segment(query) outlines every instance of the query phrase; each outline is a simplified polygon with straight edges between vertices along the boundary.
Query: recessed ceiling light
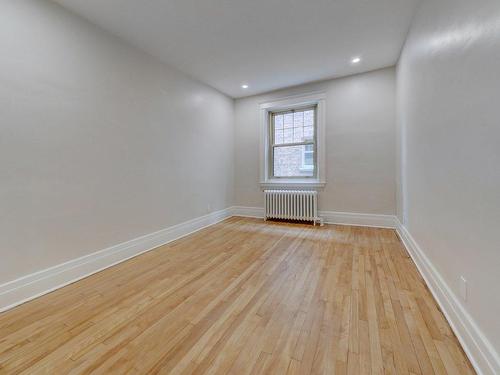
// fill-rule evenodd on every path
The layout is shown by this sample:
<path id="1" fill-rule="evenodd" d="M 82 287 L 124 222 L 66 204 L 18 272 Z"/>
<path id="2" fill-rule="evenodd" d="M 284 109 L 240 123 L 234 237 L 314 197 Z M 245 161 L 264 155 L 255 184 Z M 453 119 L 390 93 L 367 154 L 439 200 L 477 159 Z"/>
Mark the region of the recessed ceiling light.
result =
<path id="1" fill-rule="evenodd" d="M 247 84 L 243 84 L 241 87 L 244 89 L 247 89 L 249 86 Z"/>
<path id="2" fill-rule="evenodd" d="M 350 61 L 354 64 L 356 64 L 360 62 L 361 60 L 361 58 L 360 57 L 356 57 L 354 58 Z"/>

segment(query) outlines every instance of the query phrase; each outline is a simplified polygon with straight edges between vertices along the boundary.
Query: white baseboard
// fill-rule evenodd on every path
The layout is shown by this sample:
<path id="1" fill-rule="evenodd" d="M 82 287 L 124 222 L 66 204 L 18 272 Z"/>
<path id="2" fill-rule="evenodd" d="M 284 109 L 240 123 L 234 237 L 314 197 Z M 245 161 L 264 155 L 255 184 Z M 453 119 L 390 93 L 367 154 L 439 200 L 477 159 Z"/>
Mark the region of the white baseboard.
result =
<path id="1" fill-rule="evenodd" d="M 320 211 L 319 216 L 323 219 L 325 223 L 330 224 L 344 225 L 363 226 L 389 228 L 397 228 L 397 220 L 395 216 L 391 215 L 369 214 L 352 213 L 328 211 Z M 264 208 L 256 207 L 250 207 L 236 206 L 232 208 L 232 214 L 235 216 L 262 218 L 264 217 Z"/>
<path id="2" fill-rule="evenodd" d="M 345 225 L 374 227 L 385 228 L 396 228 L 397 218 L 393 215 L 371 214 L 325 211 L 320 211 L 319 216 L 323 218 L 325 223 L 330 224 Z"/>
<path id="3" fill-rule="evenodd" d="M 82 279 L 95 273 L 117 264 L 160 246 L 214 224 L 232 216 L 232 207 L 220 211 L 214 212 L 162 230 L 113 246 L 73 260 L 48 268 L 0 285 L 0 312 L 5 311 L 23 303 Z"/>
<path id="4" fill-rule="evenodd" d="M 456 296 L 411 235 L 406 228 L 398 221 L 397 232 L 433 295 L 475 369 L 479 375 L 491 375 L 500 374 L 500 357 L 492 345 Z"/>
<path id="5" fill-rule="evenodd" d="M 234 207 L 231 207 L 233 217 L 234 216 L 246 217 L 259 218 L 263 218 L 264 216 L 264 208 L 258 207 L 257 207 L 232 206 Z"/>

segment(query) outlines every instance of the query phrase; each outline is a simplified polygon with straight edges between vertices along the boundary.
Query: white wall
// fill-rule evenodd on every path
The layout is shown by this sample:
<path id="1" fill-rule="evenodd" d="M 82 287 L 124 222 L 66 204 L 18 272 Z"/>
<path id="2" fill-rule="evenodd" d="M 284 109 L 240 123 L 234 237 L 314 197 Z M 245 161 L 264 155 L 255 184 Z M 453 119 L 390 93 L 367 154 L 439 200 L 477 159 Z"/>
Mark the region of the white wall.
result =
<path id="1" fill-rule="evenodd" d="M 50 2 L 43 0 L 0 0 L 0 284 L 33 272 L 172 225 L 207 213 L 207 204 L 213 211 L 231 206 L 233 186 L 233 100 L 130 47 Z"/>
<path id="2" fill-rule="evenodd" d="M 466 301 L 459 299 L 467 311 L 496 350 L 500 353 L 500 242 L 498 234 L 500 223 L 500 8 L 498 0 L 423 0 L 415 19 L 398 67 L 398 115 L 402 136 L 402 170 L 403 192 L 398 211 L 405 212 L 406 227 L 456 296 L 461 296 L 459 279 L 462 274 L 468 280 L 468 295 Z"/>
<path id="3" fill-rule="evenodd" d="M 326 211 L 383 214 L 394 214 L 396 209 L 395 192 L 396 157 L 395 92 L 395 69 L 390 68 L 363 74 L 299 86 L 270 93 L 236 100 L 235 109 L 236 124 L 235 133 L 235 204 L 240 206 L 263 207 L 263 195 L 259 183 L 259 139 L 260 131 L 259 104 L 293 95 L 319 91 L 326 92 L 326 176 L 327 184 L 320 196 L 319 209 Z"/>

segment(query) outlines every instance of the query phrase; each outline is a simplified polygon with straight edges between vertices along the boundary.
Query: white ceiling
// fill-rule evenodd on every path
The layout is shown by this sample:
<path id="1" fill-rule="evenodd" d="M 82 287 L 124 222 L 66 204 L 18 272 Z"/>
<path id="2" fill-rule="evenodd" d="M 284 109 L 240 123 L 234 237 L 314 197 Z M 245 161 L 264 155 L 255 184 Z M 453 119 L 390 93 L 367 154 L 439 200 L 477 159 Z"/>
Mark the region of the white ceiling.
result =
<path id="1" fill-rule="evenodd" d="M 54 0 L 105 29 L 125 39 L 169 64 L 233 97 L 241 97 L 321 79 L 343 76 L 393 65 L 397 62 L 412 16 L 417 0 Z M 362 56 L 362 63 L 353 66 L 349 61 L 356 56 Z M 246 91 L 240 87 L 243 83 L 250 85 Z"/>

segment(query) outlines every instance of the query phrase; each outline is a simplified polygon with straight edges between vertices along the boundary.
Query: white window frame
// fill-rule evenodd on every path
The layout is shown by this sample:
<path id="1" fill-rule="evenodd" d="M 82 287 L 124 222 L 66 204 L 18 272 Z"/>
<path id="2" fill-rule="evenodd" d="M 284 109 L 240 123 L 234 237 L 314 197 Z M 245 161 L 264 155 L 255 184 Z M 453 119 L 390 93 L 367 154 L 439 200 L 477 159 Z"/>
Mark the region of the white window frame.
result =
<path id="1" fill-rule="evenodd" d="M 270 188 L 288 188 L 313 189 L 322 188 L 326 185 L 325 164 L 325 128 L 326 116 L 325 111 L 326 93 L 312 93 L 304 95 L 283 98 L 275 101 L 260 104 L 260 125 L 261 129 L 260 146 L 260 184 L 263 189 Z M 270 163 L 270 114 L 273 112 L 279 112 L 306 106 L 316 106 L 316 165 L 317 169 L 315 178 L 273 178 L 270 170 L 272 163 Z"/>

